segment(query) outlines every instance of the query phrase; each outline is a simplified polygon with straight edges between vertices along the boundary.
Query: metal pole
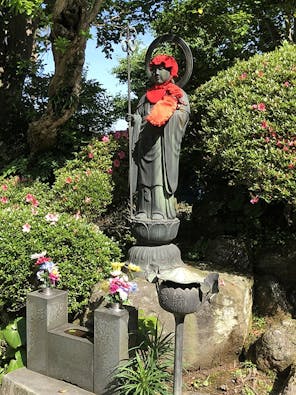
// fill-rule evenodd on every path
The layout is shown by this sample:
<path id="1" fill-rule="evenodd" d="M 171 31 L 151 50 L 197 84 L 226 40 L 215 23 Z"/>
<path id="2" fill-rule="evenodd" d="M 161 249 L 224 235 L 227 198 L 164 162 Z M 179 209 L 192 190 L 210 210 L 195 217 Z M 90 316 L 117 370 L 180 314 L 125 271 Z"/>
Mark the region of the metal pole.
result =
<path id="1" fill-rule="evenodd" d="M 175 320 L 175 340 L 174 363 L 174 380 L 173 395 L 182 395 L 182 370 L 183 348 L 183 341 L 184 323 L 185 315 L 181 314 L 174 314 Z"/>
<path id="2" fill-rule="evenodd" d="M 133 202 L 132 181 L 133 183 L 131 170 L 132 166 L 132 126 L 131 115 L 132 117 L 131 110 L 131 67 L 130 54 L 134 51 L 136 47 L 135 42 L 137 32 L 135 28 L 127 25 L 125 32 L 125 37 L 121 34 L 122 43 L 122 47 L 123 51 L 127 53 L 127 61 L 128 93 L 128 123 L 129 145 L 129 187 L 130 209 L 130 215 L 133 219 Z"/>

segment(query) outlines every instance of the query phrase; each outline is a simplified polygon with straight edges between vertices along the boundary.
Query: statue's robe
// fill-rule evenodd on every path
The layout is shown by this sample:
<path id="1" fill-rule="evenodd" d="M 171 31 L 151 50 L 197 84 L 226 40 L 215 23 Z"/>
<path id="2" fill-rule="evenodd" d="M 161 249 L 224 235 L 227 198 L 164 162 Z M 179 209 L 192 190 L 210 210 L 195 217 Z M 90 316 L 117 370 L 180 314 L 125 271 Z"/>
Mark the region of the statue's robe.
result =
<path id="1" fill-rule="evenodd" d="M 183 95 L 178 106 L 168 121 L 161 127 L 152 126 L 145 118 L 150 112 L 153 106 L 147 99 L 145 95 L 141 98 L 134 115 L 134 124 L 132 134 L 132 163 L 130 171 L 130 178 L 133 192 L 139 191 L 137 211 L 141 213 L 146 212 L 148 219 L 155 212 L 163 215 L 164 219 L 171 219 L 176 217 L 174 194 L 178 184 L 179 161 L 181 142 L 184 135 L 189 118 L 190 110 L 187 94 L 182 90 Z"/>

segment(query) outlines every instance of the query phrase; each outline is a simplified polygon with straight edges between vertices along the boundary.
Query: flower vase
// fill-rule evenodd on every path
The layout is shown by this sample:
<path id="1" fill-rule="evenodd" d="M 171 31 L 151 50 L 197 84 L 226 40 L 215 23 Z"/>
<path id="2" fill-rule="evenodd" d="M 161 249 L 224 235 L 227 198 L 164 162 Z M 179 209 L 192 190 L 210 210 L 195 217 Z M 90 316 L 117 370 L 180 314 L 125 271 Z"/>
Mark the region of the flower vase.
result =
<path id="1" fill-rule="evenodd" d="M 47 295 L 51 295 L 52 293 L 52 288 L 47 286 L 42 288 L 41 287 L 40 291 L 42 294 Z"/>
<path id="2" fill-rule="evenodd" d="M 123 310 L 122 305 L 122 303 L 118 302 L 113 302 L 109 304 L 109 308 L 115 311 L 119 311 Z"/>

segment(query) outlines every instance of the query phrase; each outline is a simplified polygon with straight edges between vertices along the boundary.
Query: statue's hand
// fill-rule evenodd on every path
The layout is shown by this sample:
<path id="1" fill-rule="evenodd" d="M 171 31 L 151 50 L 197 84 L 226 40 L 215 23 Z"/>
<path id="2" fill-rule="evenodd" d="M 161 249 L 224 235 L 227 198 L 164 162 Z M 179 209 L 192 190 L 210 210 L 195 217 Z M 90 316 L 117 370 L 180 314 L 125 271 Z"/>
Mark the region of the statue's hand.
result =
<path id="1" fill-rule="evenodd" d="M 134 123 L 134 115 L 132 114 L 126 114 L 126 115 L 125 119 L 127 123 L 129 123 L 133 125 Z"/>

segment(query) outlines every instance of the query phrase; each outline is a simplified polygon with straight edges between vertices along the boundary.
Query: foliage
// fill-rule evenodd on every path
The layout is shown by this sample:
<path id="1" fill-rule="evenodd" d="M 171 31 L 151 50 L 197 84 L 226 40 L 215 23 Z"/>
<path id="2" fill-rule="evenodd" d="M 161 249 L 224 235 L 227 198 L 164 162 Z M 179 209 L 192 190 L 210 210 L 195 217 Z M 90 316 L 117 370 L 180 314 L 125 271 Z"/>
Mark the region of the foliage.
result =
<path id="1" fill-rule="evenodd" d="M 295 190 L 296 186 L 294 173 L 296 165 L 295 151 L 296 139 L 294 129 L 296 116 L 295 87 L 296 82 L 295 73 L 296 54 L 295 45 L 285 43 L 282 47 L 268 54 L 255 56 L 248 61 L 239 62 L 229 70 L 220 74 L 196 90 L 191 101 L 194 115 L 192 119 L 192 134 L 187 136 L 186 146 L 190 161 L 200 153 L 203 165 L 199 167 L 201 178 L 210 182 L 211 176 L 220 175 L 230 186 L 247 188 L 250 193 L 250 203 L 255 206 L 262 200 L 268 203 L 275 202 L 283 202 L 295 206 L 296 202 Z"/>
<path id="2" fill-rule="evenodd" d="M 41 5 L 43 1 L 41 0 L 1 0 L 0 2 L 0 6 L 3 6 L 11 8 L 11 10 L 17 14 L 27 14 L 25 15 L 30 16 L 33 14 L 38 10 Z"/>
<path id="3" fill-rule="evenodd" d="M 0 326 L 0 385 L 2 380 L 3 375 L 21 367 L 25 366 L 26 362 L 26 353 L 25 349 L 26 339 L 26 323 L 24 317 L 19 317 L 6 325 L 5 324 Z"/>
<path id="4" fill-rule="evenodd" d="M 139 395 L 168 395 L 170 392 L 168 385 L 171 381 L 170 374 L 168 370 L 171 365 L 172 343 L 172 335 L 163 336 L 162 331 L 159 331 L 158 324 L 151 328 L 151 321 L 148 319 L 149 326 L 141 333 L 144 337 L 142 342 L 135 350 L 135 356 L 131 359 L 118 367 L 118 371 L 115 375 L 115 379 L 116 385 L 113 392 L 128 395 L 128 394 Z"/>
<path id="5" fill-rule="evenodd" d="M 174 33 L 186 40 L 192 49 L 194 60 L 194 71 L 190 86 L 195 87 L 206 81 L 220 70 L 225 69 L 233 64 L 236 59 L 246 59 L 256 53 L 271 51 L 285 39 L 295 42 L 295 6 L 293 1 L 287 1 L 283 2 L 262 0 L 254 1 L 218 0 L 204 0 L 200 1 L 192 0 L 175 0 L 165 7 L 152 23 L 153 27 L 157 34 Z"/>
<path id="6" fill-rule="evenodd" d="M 69 311 L 74 315 L 80 314 L 88 302 L 93 285 L 109 272 L 111 260 L 120 258 L 120 252 L 116 244 L 104 235 L 95 225 L 87 223 L 83 220 L 65 213 L 58 214 L 58 221 L 51 221 L 47 215 L 56 213 L 52 204 L 53 192 L 45 185 L 38 182 L 21 182 L 15 177 L 4 181 L 1 187 L 0 228 L 1 235 L 0 244 L 0 311 L 16 314 L 24 308 L 27 293 L 31 291 L 37 287 L 34 271 L 34 264 L 30 256 L 45 250 L 59 266 L 61 280 L 58 287 L 69 290 Z"/>

